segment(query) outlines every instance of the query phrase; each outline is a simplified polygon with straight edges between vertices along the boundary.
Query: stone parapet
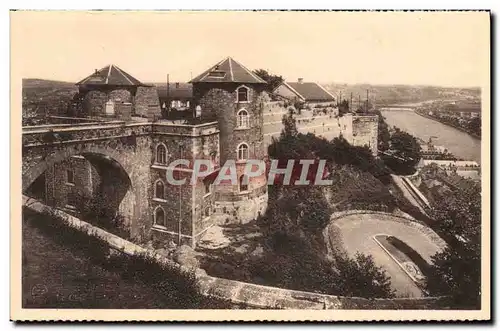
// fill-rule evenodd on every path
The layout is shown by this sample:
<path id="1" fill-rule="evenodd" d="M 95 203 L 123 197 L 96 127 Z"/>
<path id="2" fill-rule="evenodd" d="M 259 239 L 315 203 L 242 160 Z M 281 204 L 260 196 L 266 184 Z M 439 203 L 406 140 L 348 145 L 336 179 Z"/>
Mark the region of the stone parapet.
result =
<path id="1" fill-rule="evenodd" d="M 226 300 L 236 305 L 241 305 L 249 308 L 274 309 L 312 309 L 316 310 L 355 309 L 446 309 L 443 305 L 444 298 L 429 297 L 421 298 L 375 299 L 369 299 L 354 297 L 346 297 L 299 291 L 259 285 L 209 276 L 201 269 L 191 269 L 180 265 L 181 271 L 194 272 L 200 293 L 204 295 Z M 55 213 L 65 218 L 68 225 L 94 236 L 98 237 L 108 243 L 111 248 L 128 255 L 139 254 L 145 254 L 153 257 L 160 264 L 164 265 L 179 266 L 173 261 L 151 250 L 144 248 L 76 218 L 60 210 L 54 210 Z M 33 210 L 40 212 L 50 208 L 39 202 L 23 195 L 23 205 Z"/>

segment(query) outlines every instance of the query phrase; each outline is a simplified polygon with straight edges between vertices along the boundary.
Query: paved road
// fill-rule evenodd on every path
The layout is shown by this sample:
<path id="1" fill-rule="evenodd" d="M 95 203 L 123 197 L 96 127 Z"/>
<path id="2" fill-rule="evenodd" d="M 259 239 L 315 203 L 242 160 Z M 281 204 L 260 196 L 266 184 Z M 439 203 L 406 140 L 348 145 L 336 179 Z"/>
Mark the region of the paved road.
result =
<path id="1" fill-rule="evenodd" d="M 405 198 L 413 205 L 419 208 L 422 213 L 426 214 L 425 207 L 420 201 L 421 200 L 417 199 L 404 182 L 402 178 L 399 176 L 391 174 L 391 176 L 394 182 L 402 192 Z"/>
<path id="2" fill-rule="evenodd" d="M 349 255 L 353 256 L 358 251 L 368 255 L 372 255 L 376 264 L 383 267 L 391 278 L 391 282 L 393 287 L 396 291 L 397 296 L 404 297 L 422 297 L 422 292 L 401 268 L 396 263 L 375 241 L 372 237 L 378 234 L 383 234 L 395 236 L 406 243 L 415 250 L 425 259 L 429 262 L 432 255 L 439 251 L 439 247 L 423 232 L 418 229 L 397 221 L 392 216 L 375 214 L 355 214 L 336 220 L 334 224 L 329 225 L 330 234 L 334 232 L 333 226 L 339 229 L 342 236 L 343 245 Z M 335 240 L 333 234 L 330 240 Z"/>

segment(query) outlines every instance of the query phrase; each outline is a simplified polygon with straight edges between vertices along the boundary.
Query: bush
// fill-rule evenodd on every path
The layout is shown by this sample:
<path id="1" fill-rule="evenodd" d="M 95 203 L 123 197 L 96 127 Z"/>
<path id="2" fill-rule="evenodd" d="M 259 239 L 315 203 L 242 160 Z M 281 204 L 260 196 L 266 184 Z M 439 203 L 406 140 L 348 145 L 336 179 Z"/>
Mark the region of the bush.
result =
<path id="1" fill-rule="evenodd" d="M 429 271 L 430 266 L 424 258 L 417 252 L 405 243 L 397 238 L 392 236 L 387 237 L 387 241 L 411 259 L 418 267 L 425 276 L 429 275 L 430 269 Z"/>

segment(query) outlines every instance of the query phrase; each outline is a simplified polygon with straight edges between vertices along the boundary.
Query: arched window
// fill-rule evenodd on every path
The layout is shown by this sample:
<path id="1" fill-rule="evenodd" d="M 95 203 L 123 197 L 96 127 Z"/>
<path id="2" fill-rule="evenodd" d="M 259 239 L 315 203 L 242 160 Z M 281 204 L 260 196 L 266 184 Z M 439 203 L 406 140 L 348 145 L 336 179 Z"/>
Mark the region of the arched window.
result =
<path id="1" fill-rule="evenodd" d="M 247 102 L 249 101 L 248 92 L 249 92 L 247 87 L 243 86 L 242 86 L 237 89 L 237 102 Z"/>
<path id="2" fill-rule="evenodd" d="M 167 154 L 167 150 L 164 144 L 159 144 L 156 149 L 156 162 L 160 164 L 166 164 Z"/>
<path id="3" fill-rule="evenodd" d="M 160 226 L 162 227 L 166 227 L 165 217 L 165 213 L 162 207 L 158 206 L 155 210 L 154 219 L 154 225 Z"/>
<path id="4" fill-rule="evenodd" d="M 247 144 L 245 143 L 241 143 L 237 148 L 238 160 L 247 160 L 249 156 L 249 148 Z"/>
<path id="5" fill-rule="evenodd" d="M 244 108 L 237 113 L 237 127 L 240 128 L 248 128 L 249 126 L 249 117 L 248 113 Z"/>
<path id="6" fill-rule="evenodd" d="M 244 175 L 241 175 L 239 181 L 239 191 L 242 192 L 247 191 L 248 189 L 248 180 L 249 182 L 248 176 Z"/>
<path id="7" fill-rule="evenodd" d="M 165 193 L 164 184 L 161 180 L 157 180 L 155 184 L 155 197 L 162 200 L 165 198 L 164 191 Z"/>

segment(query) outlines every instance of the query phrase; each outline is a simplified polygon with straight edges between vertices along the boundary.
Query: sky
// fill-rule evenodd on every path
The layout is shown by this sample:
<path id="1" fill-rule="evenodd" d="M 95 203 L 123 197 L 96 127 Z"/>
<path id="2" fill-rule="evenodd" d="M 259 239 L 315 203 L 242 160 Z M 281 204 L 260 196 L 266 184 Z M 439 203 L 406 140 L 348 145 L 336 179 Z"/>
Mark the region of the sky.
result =
<path id="1" fill-rule="evenodd" d="M 476 12 L 356 12 L 127 12 L 11 12 L 11 58 L 12 74 L 27 78 L 39 78 L 77 82 L 96 70 L 113 63 L 143 82 L 165 82 L 168 73 L 171 81 L 184 82 L 204 71 L 210 66 L 229 56 L 251 69 L 264 68 L 293 82 L 302 77 L 305 81 L 349 83 L 394 84 L 410 84 L 467 87 L 482 86 L 489 81 L 489 14 Z"/>

